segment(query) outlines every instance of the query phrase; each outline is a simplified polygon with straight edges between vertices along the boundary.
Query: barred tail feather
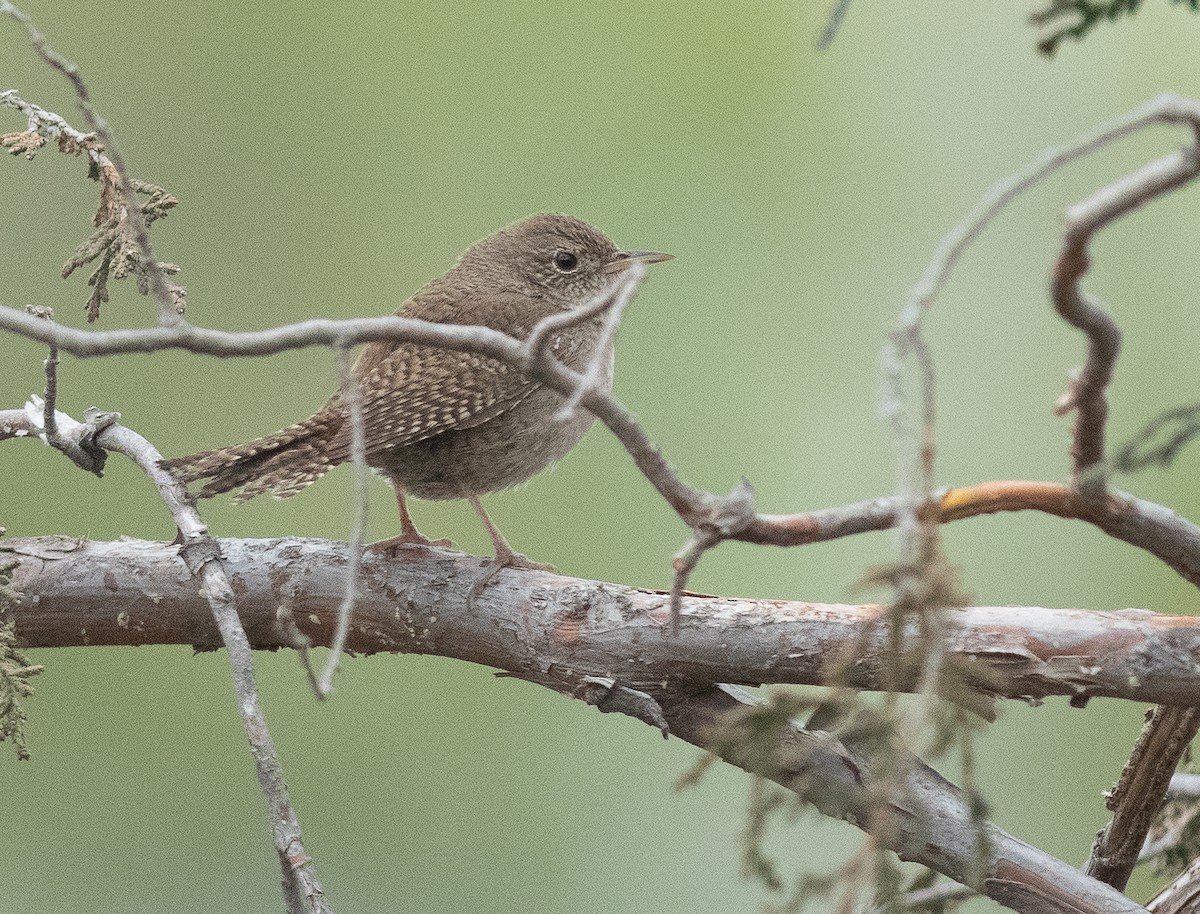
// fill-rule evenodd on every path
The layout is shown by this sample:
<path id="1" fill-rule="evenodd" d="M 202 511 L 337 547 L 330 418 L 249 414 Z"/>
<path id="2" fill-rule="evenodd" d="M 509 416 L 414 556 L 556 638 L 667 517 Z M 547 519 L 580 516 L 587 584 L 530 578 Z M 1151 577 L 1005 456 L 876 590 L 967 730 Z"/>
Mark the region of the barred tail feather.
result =
<path id="1" fill-rule="evenodd" d="M 328 458 L 330 440 L 342 424 L 342 416 L 336 411 L 322 412 L 276 433 L 240 445 L 161 461 L 184 484 L 206 480 L 196 497 L 205 498 L 240 489 L 234 500 L 241 502 L 270 490 L 276 498 L 290 497 L 315 482 L 336 464 Z"/>

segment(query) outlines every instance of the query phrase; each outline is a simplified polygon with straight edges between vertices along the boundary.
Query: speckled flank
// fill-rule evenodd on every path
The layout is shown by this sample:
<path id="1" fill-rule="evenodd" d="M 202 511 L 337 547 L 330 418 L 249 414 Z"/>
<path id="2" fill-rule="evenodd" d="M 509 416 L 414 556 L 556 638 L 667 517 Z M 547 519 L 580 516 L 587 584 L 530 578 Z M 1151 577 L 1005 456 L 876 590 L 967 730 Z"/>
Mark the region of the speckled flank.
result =
<path id="1" fill-rule="evenodd" d="M 475 496 L 518 484 L 565 456 L 585 434 L 593 419 L 586 411 L 565 422 L 553 418 L 562 399 L 504 363 L 478 355 L 409 344 L 377 343 L 366 346 L 353 370 L 363 389 L 363 413 L 367 462 L 406 491 L 420 498 L 447 499 Z M 584 304 L 612 280 L 605 268 L 619 253 L 603 234 L 572 216 L 539 215 L 510 226 L 469 249 L 449 273 L 411 297 L 397 313 L 440 323 L 483 325 L 523 339 L 542 318 Z M 337 394 L 312 418 L 242 445 L 164 461 L 184 482 L 207 481 L 197 494 L 203 498 L 238 489 L 239 502 L 268 491 L 283 499 L 308 487 L 336 465 L 350 460 L 350 430 Z M 587 365 L 599 336 L 599 320 L 589 320 L 550 338 L 551 349 L 564 364 L 580 370 Z M 611 389 L 612 350 L 606 356 L 605 384 Z"/>

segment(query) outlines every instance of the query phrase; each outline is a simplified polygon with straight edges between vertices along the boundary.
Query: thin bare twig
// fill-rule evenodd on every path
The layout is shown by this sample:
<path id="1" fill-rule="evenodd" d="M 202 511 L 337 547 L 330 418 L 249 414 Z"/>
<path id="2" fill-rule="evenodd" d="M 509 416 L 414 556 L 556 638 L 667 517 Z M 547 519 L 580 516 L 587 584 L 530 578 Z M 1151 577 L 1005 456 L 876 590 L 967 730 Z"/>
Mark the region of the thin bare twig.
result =
<path id="1" fill-rule="evenodd" d="M 744 477 L 730 494 L 723 497 L 707 496 L 707 510 L 702 514 L 697 514 L 693 523 L 693 535 L 673 559 L 674 574 L 670 598 L 671 629 L 673 634 L 679 634 L 682 611 L 682 597 L 691 575 L 706 551 L 735 535 L 737 530 L 746 526 L 754 516 L 753 503 L 753 488 Z"/>
<path id="2" fill-rule="evenodd" d="M 354 470 L 354 513 L 346 576 L 345 595 L 339 610 L 336 630 L 330 654 L 321 676 L 318 691 L 323 698 L 331 694 L 333 677 L 339 667 L 360 585 L 363 544 L 368 508 L 368 470 L 366 462 L 365 433 L 362 413 L 363 401 L 361 388 L 352 371 L 348 345 L 340 344 L 335 347 L 341 399 L 346 406 L 351 428 L 350 454 Z"/>
<path id="3" fill-rule="evenodd" d="M 1174 95 L 1163 95 L 1062 149 L 1050 149 L 1024 169 L 992 186 L 970 214 L 940 242 L 920 281 L 912 289 L 897 326 L 882 353 L 881 409 L 891 422 L 897 447 L 899 482 L 897 493 L 902 502 L 898 522 L 902 543 L 902 553 L 914 553 L 919 507 L 927 499 L 933 485 L 931 445 L 935 420 L 932 384 L 932 364 L 923 335 L 923 319 L 965 252 L 999 214 L 1018 197 L 1061 168 L 1151 124 L 1160 123 L 1200 125 L 1200 103 Z M 908 420 L 903 391 L 903 371 L 908 355 L 916 354 L 921 372 L 922 410 L 919 439 Z"/>
<path id="4" fill-rule="evenodd" d="M 920 281 L 913 287 L 897 326 L 882 353 L 881 411 L 892 422 L 898 453 L 900 511 L 897 525 L 903 541 L 911 543 L 901 549 L 912 553 L 920 505 L 927 500 L 932 486 L 930 445 L 934 428 L 932 366 L 923 337 L 923 320 L 965 252 L 1001 212 L 1020 196 L 1062 168 L 1148 126 L 1158 124 L 1200 125 L 1200 102 L 1166 93 L 1061 149 L 1051 149 L 1017 173 L 993 185 L 966 218 L 941 240 Z M 919 424 L 920 438 L 908 419 L 903 390 L 903 371 L 908 355 L 917 354 L 922 378 L 922 416 Z M 1074 217 L 1081 229 L 1068 233 L 1072 250 L 1085 243 L 1095 229 L 1093 209 L 1086 208 Z M 1143 195 L 1135 206 L 1151 198 Z M 1092 413 L 1089 404 L 1089 428 Z"/>
<path id="5" fill-rule="evenodd" d="M 326 696 L 321 691 L 318 678 L 311 661 L 310 652 L 312 641 L 297 625 L 290 600 L 285 599 L 277 609 L 276 617 L 286 642 L 296 653 L 306 674 L 306 678 L 315 697 L 319 700 L 324 700 Z"/>
<path id="6" fill-rule="evenodd" d="M 48 357 L 44 362 L 45 378 L 43 416 L 43 431 L 48 443 L 60 448 L 60 436 L 55 415 L 57 403 L 57 370 L 59 363 L 58 348 L 51 343 Z M 37 315 L 48 320 L 53 320 L 53 312 L 48 309 Z"/>
<path id="7" fill-rule="evenodd" d="M 105 414 L 95 410 L 89 410 L 83 426 L 73 423 L 72 434 L 63 434 L 58 425 L 57 412 L 58 381 L 57 376 L 59 361 L 57 346 L 50 344 L 48 357 L 44 362 L 45 384 L 43 396 L 32 400 L 27 406 L 27 410 L 41 408 L 41 420 L 36 427 L 44 443 L 60 451 L 80 468 L 102 478 L 108 454 L 95 443 L 95 437 L 103 428 L 119 419 L 119 414 Z M 40 306 L 27 306 L 26 312 L 49 322 L 53 322 L 53 309 Z"/>
<path id="8" fill-rule="evenodd" d="M 325 914 L 330 911 L 314 866 L 303 845 L 300 826 L 290 802 L 282 770 L 258 696 L 250 645 L 239 617 L 234 593 L 222 564 L 218 545 L 213 541 L 187 493 L 161 466 L 162 456 L 146 439 L 126 427 L 115 425 L 106 430 L 98 444 L 129 457 L 153 480 L 170 508 L 181 536 L 180 556 L 202 582 L 202 589 L 231 660 L 235 695 L 267 804 L 280 863 L 285 903 L 297 914 Z"/>
<path id="9" fill-rule="evenodd" d="M 523 343 L 523 363 L 518 366 L 530 370 L 553 354 L 549 351 L 553 334 L 578 324 L 612 308 L 623 297 L 633 297 L 644 275 L 645 267 L 641 264 L 635 264 L 623 271 L 610 286 L 597 293 L 581 306 L 550 315 L 537 322 Z"/>
<path id="10" fill-rule="evenodd" d="M 606 309 L 604 323 L 592 356 L 578 386 L 565 401 L 554 417 L 561 422 L 574 417 L 584 395 L 594 389 L 608 367 L 608 353 L 625 310 L 640 286 L 646 272 L 646 264 L 638 262 L 626 269 L 621 276 L 619 284 L 612 291 L 612 303 Z"/>
<path id="11" fill-rule="evenodd" d="M 239 617 L 235 596 L 223 566 L 219 549 L 186 492 L 160 464 L 163 456 L 144 437 L 112 420 L 89 433 L 101 451 L 115 451 L 129 457 L 151 479 L 169 509 L 179 532 L 179 553 L 194 578 L 201 582 L 200 593 L 206 602 L 230 657 L 236 703 L 247 735 L 261 787 L 268 804 L 270 822 L 281 867 L 284 897 L 290 914 L 327 914 L 329 909 L 313 865 L 304 848 L 299 823 L 292 808 L 277 754 L 259 701 L 250 643 Z M 93 423 L 81 425 L 60 411 L 54 418 L 61 435 L 74 437 Z M 34 401 L 24 414 L 41 434 L 42 405 Z"/>
<path id="12" fill-rule="evenodd" d="M 706 551 L 712 548 L 720 542 L 720 536 L 714 530 L 699 530 L 694 532 L 688 543 L 676 553 L 673 560 L 674 576 L 670 596 L 671 633 L 678 635 L 682 616 L 683 598 L 690 576 Z"/>
<path id="13" fill-rule="evenodd" d="M 567 397 L 555 417 L 562 421 L 574 414 L 587 397 L 604 404 L 605 410 L 597 410 L 594 403 L 585 404 L 620 438 L 645 474 L 658 486 L 660 481 L 686 500 L 690 509 L 682 511 L 660 487 L 663 494 L 693 531 L 691 538 L 674 557 L 671 608 L 672 632 L 678 634 L 680 622 L 680 597 L 692 572 L 706 551 L 716 546 L 753 516 L 752 489 L 744 478 L 734 493 L 722 498 L 688 489 L 656 450 L 652 449 L 644 432 L 628 414 L 617 418 L 628 439 L 612 425 L 604 413 L 617 403 L 612 396 L 598 386 L 602 373 L 607 370 L 610 347 L 624 312 L 643 280 L 646 269 L 644 263 L 635 263 L 621 274 L 617 282 L 581 308 L 541 320 L 526 341 L 527 364 L 535 368 L 548 360 L 547 343 L 552 332 L 606 310 L 606 316 L 599 340 L 584 372 L 580 374 L 569 392 L 558 388 Z M 630 439 L 639 442 L 631 448 Z"/>
<path id="14" fill-rule="evenodd" d="M 583 377 L 552 358 L 531 359 L 528 344 L 486 327 L 442 324 L 395 316 L 341 320 L 311 320 L 262 331 L 234 333 L 198 327 L 189 324 L 133 330 L 87 331 L 39 321 L 14 308 L 0 306 L 0 330 L 9 330 L 30 339 L 56 344 L 61 350 L 82 357 L 181 349 L 201 354 L 244 357 L 261 356 L 304 347 L 346 345 L 379 340 L 394 340 L 479 353 L 522 368 L 528 375 L 567 397 L 578 388 Z M 641 469 L 689 527 L 703 522 L 710 512 L 714 497 L 688 487 L 677 475 L 630 413 L 611 395 L 593 388 L 583 396 L 581 404 L 612 430 Z"/>
<path id="15" fill-rule="evenodd" d="M 1073 478 L 1083 494 L 1098 498 L 1106 484 L 1104 460 L 1106 422 L 1108 410 L 1106 391 L 1120 350 L 1121 334 L 1114 320 L 1094 298 L 1081 290 L 1080 281 L 1090 266 L 1089 245 L 1099 231 L 1155 198 L 1190 183 L 1200 172 L 1200 161 L 1195 144 L 1149 164 L 1102 189 L 1067 211 L 1063 243 L 1053 274 L 1050 292 L 1058 314 L 1089 337 L 1086 361 L 1067 394 L 1066 405 L 1077 412 L 1072 443 Z M 1200 105 L 1170 98 L 1156 111 L 1157 119 L 1188 124 L 1195 133 L 1200 133 Z"/>
<path id="16" fill-rule="evenodd" d="M 1115 321 L 1079 284 L 1090 266 L 1089 248 L 1093 238 L 1102 229 L 1155 198 L 1186 185 L 1200 175 L 1200 104 L 1186 100 L 1164 96 L 1147 108 L 1148 122 L 1179 123 L 1191 128 L 1191 143 L 1180 151 L 1150 163 L 1103 188 L 1067 211 L 1062 247 L 1053 271 L 1051 296 L 1058 314 L 1088 337 L 1086 363 L 1073 377 L 1067 395 L 1060 401 L 1059 414 L 1073 409 L 1076 413 L 1071 446 L 1073 484 L 1085 499 L 1100 501 L 1106 496 L 1105 434 L 1108 411 L 1107 390 L 1120 351 L 1121 333 Z M 1122 890 L 1136 863 L 1175 768 L 1200 727 L 1200 709 L 1157 708 L 1152 712 L 1108 804 L 1114 817 L 1097 838 L 1088 863 L 1088 873 Z"/>

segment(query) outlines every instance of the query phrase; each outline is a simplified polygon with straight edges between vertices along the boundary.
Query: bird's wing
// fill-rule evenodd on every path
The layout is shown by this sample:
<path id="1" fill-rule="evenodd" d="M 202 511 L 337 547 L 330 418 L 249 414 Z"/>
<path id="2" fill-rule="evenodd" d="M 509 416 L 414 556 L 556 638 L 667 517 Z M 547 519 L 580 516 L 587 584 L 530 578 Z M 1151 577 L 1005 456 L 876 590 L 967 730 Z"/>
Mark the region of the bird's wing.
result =
<path id="1" fill-rule="evenodd" d="M 365 351 L 355 372 L 363 393 L 362 414 L 367 454 L 404 446 L 450 430 L 469 428 L 495 417 L 528 397 L 539 385 L 508 364 L 484 356 L 426 346 L 374 344 Z M 350 460 L 351 426 L 346 420 L 330 442 L 328 455 L 333 464 Z M 346 413 L 338 395 L 326 406 Z"/>

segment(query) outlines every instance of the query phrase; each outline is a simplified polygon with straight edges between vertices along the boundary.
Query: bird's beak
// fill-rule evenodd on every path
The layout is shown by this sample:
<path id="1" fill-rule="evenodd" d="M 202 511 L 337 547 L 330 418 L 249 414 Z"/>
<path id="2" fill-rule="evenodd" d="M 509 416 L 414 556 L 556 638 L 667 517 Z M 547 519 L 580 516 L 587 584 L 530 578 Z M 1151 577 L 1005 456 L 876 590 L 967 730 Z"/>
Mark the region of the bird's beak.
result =
<path id="1" fill-rule="evenodd" d="M 606 272 L 619 272 L 629 268 L 635 263 L 651 264 L 668 261 L 674 259 L 672 255 L 666 253 L 651 251 L 618 251 L 604 268 Z"/>

